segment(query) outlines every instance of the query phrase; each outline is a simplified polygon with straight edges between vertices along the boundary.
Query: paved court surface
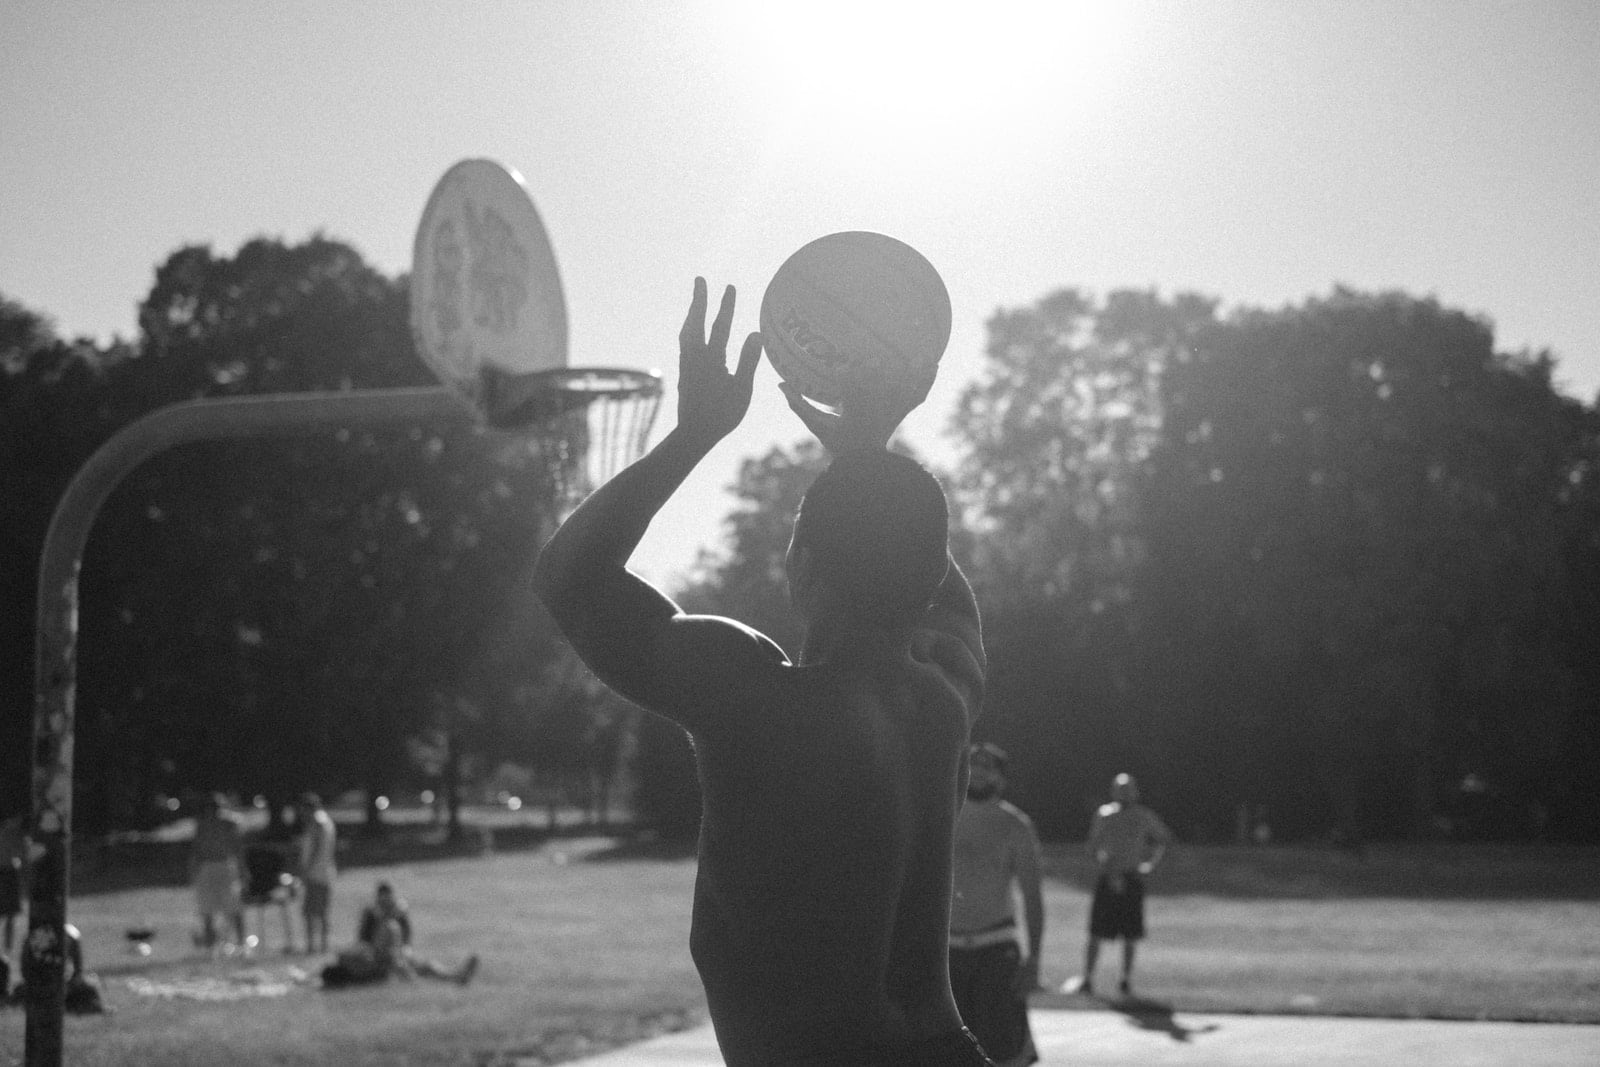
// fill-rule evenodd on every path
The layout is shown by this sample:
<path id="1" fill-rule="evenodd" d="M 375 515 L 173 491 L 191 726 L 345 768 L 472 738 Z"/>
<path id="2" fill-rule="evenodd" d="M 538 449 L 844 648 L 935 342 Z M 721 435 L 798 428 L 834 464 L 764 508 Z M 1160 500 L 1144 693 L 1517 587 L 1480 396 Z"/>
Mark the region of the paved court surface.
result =
<path id="1" fill-rule="evenodd" d="M 1214 1067 L 1499 1067 L 1594 1067 L 1600 1063 L 1600 1025 L 1563 1025 L 1358 1019 L 1312 1017 L 1173 1013 L 1157 1010 L 1134 1012 L 1035 1009 L 1031 1016 L 1043 1064 L 1065 1067 L 1130 1067 L 1136 1065 L 1207 1065 Z M 722 1063 L 708 1025 L 582 1061 L 587 1067 L 716 1067 Z"/>

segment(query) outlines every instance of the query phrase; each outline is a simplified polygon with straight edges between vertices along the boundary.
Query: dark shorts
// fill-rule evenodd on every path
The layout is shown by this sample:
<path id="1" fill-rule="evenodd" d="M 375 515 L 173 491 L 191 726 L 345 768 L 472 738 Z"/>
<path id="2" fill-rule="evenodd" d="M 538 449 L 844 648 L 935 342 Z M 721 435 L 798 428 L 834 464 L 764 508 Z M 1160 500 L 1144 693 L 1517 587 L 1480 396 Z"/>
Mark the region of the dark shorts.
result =
<path id="1" fill-rule="evenodd" d="M 322 983 L 325 988 L 333 988 L 380 983 L 389 977 L 390 967 L 369 953 L 346 951 L 339 954 L 335 962 L 324 967 L 321 972 Z"/>
<path id="2" fill-rule="evenodd" d="M 1138 940 L 1145 936 L 1144 912 L 1144 887 L 1142 879 L 1136 872 L 1122 876 L 1122 892 L 1113 891 L 1109 877 L 1102 876 L 1096 886 L 1091 904 L 1089 926 L 1090 936 L 1099 939 L 1116 939 Z"/>
<path id="3" fill-rule="evenodd" d="M 304 884 L 304 895 L 302 905 L 303 913 L 308 916 L 316 916 L 327 917 L 331 895 L 331 886 L 327 883 L 307 880 Z"/>
<path id="4" fill-rule="evenodd" d="M 1022 960 L 1020 948 L 1015 942 L 970 949 L 952 948 L 949 953 L 950 981 L 957 1005 L 964 1022 L 977 1038 L 986 1053 L 1001 1067 L 1019 1067 L 1039 1061 L 1029 1026 L 1026 999 L 1015 991 Z"/>
<path id="5" fill-rule="evenodd" d="M 774 1067 L 995 1067 L 994 1063 L 984 1052 L 970 1031 L 963 1029 L 909 1045 L 887 1046 L 812 1055 L 790 1060 L 783 1060 Z"/>

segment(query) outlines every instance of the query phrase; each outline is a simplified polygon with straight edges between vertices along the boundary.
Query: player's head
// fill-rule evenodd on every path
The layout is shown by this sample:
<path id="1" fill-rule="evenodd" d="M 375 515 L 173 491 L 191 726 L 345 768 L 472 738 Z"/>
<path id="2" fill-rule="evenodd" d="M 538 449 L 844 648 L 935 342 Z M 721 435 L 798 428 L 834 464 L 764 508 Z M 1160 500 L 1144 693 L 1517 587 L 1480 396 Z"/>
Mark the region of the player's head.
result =
<path id="1" fill-rule="evenodd" d="M 1004 750 L 991 742 L 975 743 L 969 747 L 969 761 L 970 769 L 967 792 L 968 798 L 977 801 L 983 801 L 998 796 L 1004 789 L 1006 782 L 1006 768 L 1008 757 Z"/>
<path id="2" fill-rule="evenodd" d="M 1132 804 L 1138 802 L 1139 794 L 1137 783 L 1131 774 L 1119 773 L 1113 780 L 1111 786 L 1111 796 L 1114 801 L 1120 804 Z"/>
<path id="3" fill-rule="evenodd" d="M 792 600 L 803 615 L 814 617 L 822 603 L 833 605 L 855 617 L 885 627 L 913 622 L 925 610 L 946 575 L 948 507 L 941 487 L 929 472 L 909 457 L 884 451 L 865 451 L 838 456 L 807 490 L 797 516 L 787 562 Z"/>

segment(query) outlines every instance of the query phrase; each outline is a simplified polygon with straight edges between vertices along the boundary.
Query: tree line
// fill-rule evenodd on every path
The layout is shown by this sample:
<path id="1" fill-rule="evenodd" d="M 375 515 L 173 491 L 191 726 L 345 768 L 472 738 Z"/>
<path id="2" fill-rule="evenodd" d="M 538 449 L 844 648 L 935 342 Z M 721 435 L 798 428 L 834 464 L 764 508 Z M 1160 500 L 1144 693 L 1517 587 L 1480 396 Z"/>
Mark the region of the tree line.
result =
<path id="1" fill-rule="evenodd" d="M 1372 837 L 1597 839 L 1600 822 L 1600 414 L 1556 389 L 1550 353 L 1497 352 L 1488 321 L 1405 293 L 1336 290 L 1292 307 L 1223 311 L 1214 297 L 1122 289 L 1102 297 L 1069 288 L 991 316 L 982 374 L 964 390 L 948 424 L 959 459 L 946 475 L 958 512 L 952 535 L 984 610 L 992 677 L 979 732 L 1013 753 L 1013 795 L 1051 837 L 1081 836 L 1112 775 L 1128 770 L 1188 837 L 1224 841 L 1264 826 L 1279 837 L 1359 842 Z M 745 464 L 724 551 L 704 559 L 690 601 L 784 629 L 780 566 L 794 504 L 822 459 L 807 445 Z M 692 824 L 693 803 L 679 796 L 677 823 Z"/>
<path id="2" fill-rule="evenodd" d="M 1600 412 L 1556 389 L 1550 353 L 1497 351 L 1489 322 L 1422 297 L 1341 289 L 1279 309 L 1228 309 L 1203 294 L 1063 289 L 989 318 L 983 368 L 950 413 L 952 544 L 984 608 L 992 677 L 979 733 L 1012 751 L 1014 795 L 1050 837 L 1078 836 L 1113 773 L 1129 770 L 1186 837 L 1219 840 L 1264 822 L 1278 836 L 1600 839 Z M 77 823 L 86 832 L 153 820 L 152 799 L 217 788 L 281 799 L 306 788 L 379 794 L 427 781 L 451 791 L 509 761 L 580 794 L 606 788 L 630 758 L 640 816 L 668 835 L 693 833 L 699 805 L 685 736 L 608 695 L 574 660 L 527 589 L 526 575 L 548 521 L 549 475 L 537 441 L 458 427 L 411 427 L 187 446 L 148 461 L 108 500 L 87 547 L 81 591 Z M 120 427 L 165 404 L 193 397 L 430 384 L 406 329 L 406 279 L 386 279 L 346 245 L 319 235 L 298 245 L 255 239 L 228 258 L 198 245 L 177 250 L 158 267 L 133 341 L 62 340 L 42 314 L 0 297 L 0 580 L 10 606 L 0 617 L 0 809 L 26 807 L 35 571 L 49 515 L 76 468 Z M 802 441 L 743 463 L 720 549 L 705 554 L 680 598 L 690 609 L 731 613 L 797 648 L 781 563 L 797 502 L 826 457 Z"/>
<path id="3" fill-rule="evenodd" d="M 89 537 L 81 579 L 75 821 L 87 833 L 166 817 L 161 801 L 212 790 L 269 798 L 272 812 L 301 790 L 363 789 L 370 802 L 394 789 L 435 785 L 455 801 L 464 777 L 487 777 L 501 761 L 533 768 L 577 796 L 609 783 L 630 713 L 579 673 L 526 588 L 550 478 L 535 441 L 458 427 L 400 426 L 178 447 L 143 464 L 111 495 Z M 193 398 L 434 384 L 410 341 L 405 279 L 386 279 L 343 243 L 319 236 L 296 245 L 261 238 L 228 257 L 201 246 L 180 248 L 161 264 L 138 312 L 138 339 L 106 345 L 59 339 L 44 316 L 12 301 L 0 302 L 0 578 L 9 601 L 0 638 L 0 738 L 8 812 L 27 807 L 36 567 L 51 512 L 78 466 L 116 431 L 161 406 Z"/>

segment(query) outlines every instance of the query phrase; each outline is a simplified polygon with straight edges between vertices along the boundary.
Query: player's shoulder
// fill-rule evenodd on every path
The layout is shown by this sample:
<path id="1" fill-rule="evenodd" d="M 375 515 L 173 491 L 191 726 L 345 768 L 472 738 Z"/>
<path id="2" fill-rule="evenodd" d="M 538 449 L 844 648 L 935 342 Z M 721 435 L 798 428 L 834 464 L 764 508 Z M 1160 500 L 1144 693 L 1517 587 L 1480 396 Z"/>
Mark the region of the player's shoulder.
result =
<path id="1" fill-rule="evenodd" d="M 726 719 L 728 712 L 771 700 L 780 693 L 793 664 L 779 644 L 752 626 L 724 616 L 684 613 L 672 619 L 656 636 L 653 652 L 643 663 L 616 673 L 610 684 L 642 706 L 672 718 L 694 733 Z"/>
<path id="2" fill-rule="evenodd" d="M 720 653 L 733 656 L 738 662 L 752 656 L 756 662 L 774 665 L 790 665 L 789 657 L 777 642 L 759 630 L 736 619 L 718 615 L 700 614 L 684 614 L 674 619 L 670 628 L 673 642 L 692 644 L 710 644 Z"/>

